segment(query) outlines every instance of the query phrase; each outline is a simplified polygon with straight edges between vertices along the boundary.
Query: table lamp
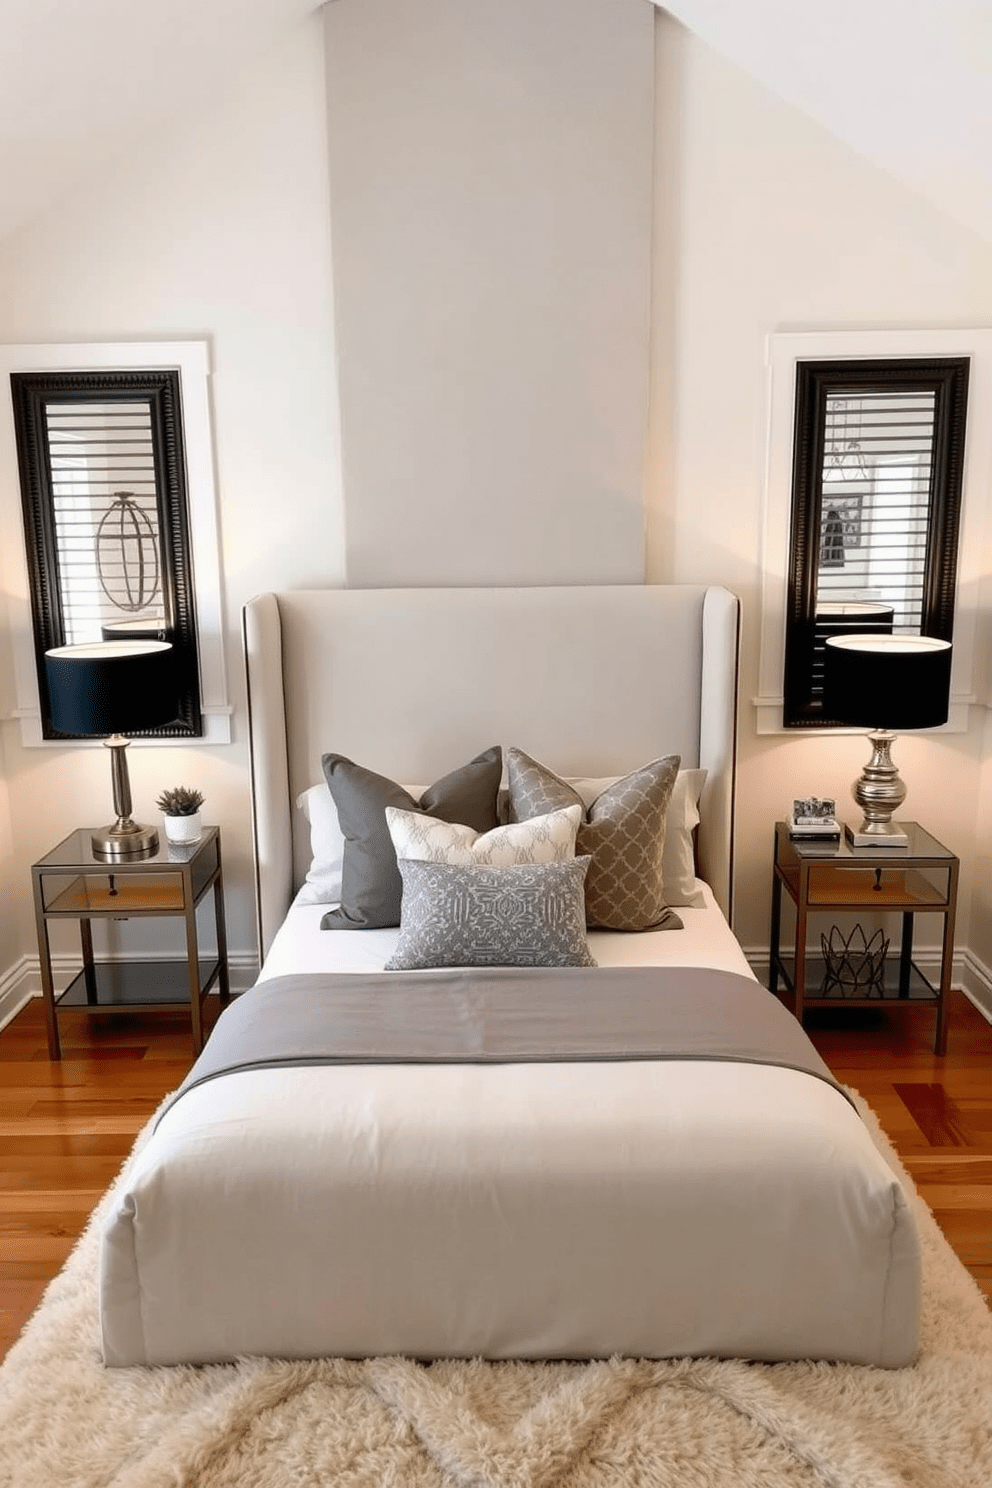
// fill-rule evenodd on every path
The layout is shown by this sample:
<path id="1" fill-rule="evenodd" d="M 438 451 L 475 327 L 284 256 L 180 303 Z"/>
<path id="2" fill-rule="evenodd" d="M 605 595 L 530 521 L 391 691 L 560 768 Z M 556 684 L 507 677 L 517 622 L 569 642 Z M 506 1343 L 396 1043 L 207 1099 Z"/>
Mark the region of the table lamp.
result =
<path id="1" fill-rule="evenodd" d="M 851 792 L 865 816 L 859 829 L 845 828 L 848 841 L 855 847 L 907 847 L 909 837 L 891 818 L 906 796 L 907 790 L 890 755 L 897 731 L 935 727 L 948 720 L 952 645 L 948 641 L 917 635 L 864 633 L 832 636 L 825 641 L 824 704 L 826 715 L 841 724 L 867 726 L 873 754 Z"/>
<path id="2" fill-rule="evenodd" d="M 93 853 L 108 860 L 148 855 L 158 849 L 158 830 L 134 822 L 131 817 L 131 796 L 126 751 L 129 740 L 122 735 L 163 725 L 175 717 L 178 703 L 174 650 L 171 644 L 159 641 L 137 640 L 68 645 L 46 651 L 45 662 L 52 724 L 59 733 L 79 737 L 110 735 L 104 741 L 111 754 L 115 823 L 91 833 Z"/>

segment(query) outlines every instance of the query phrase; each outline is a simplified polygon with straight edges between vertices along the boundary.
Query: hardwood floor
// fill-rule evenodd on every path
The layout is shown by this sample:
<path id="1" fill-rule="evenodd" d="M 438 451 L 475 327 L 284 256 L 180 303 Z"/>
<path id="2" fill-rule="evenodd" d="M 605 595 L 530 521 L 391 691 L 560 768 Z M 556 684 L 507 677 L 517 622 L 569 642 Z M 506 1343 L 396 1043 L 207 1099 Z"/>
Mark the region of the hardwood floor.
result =
<path id="1" fill-rule="evenodd" d="M 88 1019 L 85 1012 L 60 1018 L 65 1056 L 60 1064 L 48 1060 L 41 1001 L 35 998 L 0 1034 L 0 1355 L 5 1353 L 68 1255 L 88 1215 L 122 1163 L 137 1133 L 164 1095 L 178 1084 L 192 1060 L 189 1018 L 179 1013 Z M 871 1104 L 958 1256 L 992 1299 L 992 1028 L 960 993 L 952 994 L 947 1055 L 941 1060 L 932 1054 L 933 1014 L 920 1009 L 902 1015 L 812 1011 L 806 1023 L 812 1038 L 838 1077 L 859 1090 Z M 210 997 L 208 1027 L 216 1015 L 217 998 Z"/>
<path id="2" fill-rule="evenodd" d="M 95 1204 L 121 1166 L 137 1134 L 163 1097 L 180 1082 L 193 1060 L 189 1014 L 178 1012 L 89 1018 L 85 1013 L 59 1015 L 63 1061 L 49 1061 L 41 999 L 33 999 L 0 1034 L 0 1358 L 5 1354 L 71 1250 Z M 211 1028 L 219 1006 L 217 997 L 206 999 L 205 1026 Z"/>
<path id="3" fill-rule="evenodd" d="M 953 992 L 949 1006 L 948 1049 L 943 1059 L 932 1053 L 934 1014 L 922 1007 L 895 1014 L 811 1010 L 806 1019 L 807 1031 L 837 1078 L 858 1090 L 868 1101 L 955 1252 L 992 1302 L 992 1027 L 960 992 Z"/>

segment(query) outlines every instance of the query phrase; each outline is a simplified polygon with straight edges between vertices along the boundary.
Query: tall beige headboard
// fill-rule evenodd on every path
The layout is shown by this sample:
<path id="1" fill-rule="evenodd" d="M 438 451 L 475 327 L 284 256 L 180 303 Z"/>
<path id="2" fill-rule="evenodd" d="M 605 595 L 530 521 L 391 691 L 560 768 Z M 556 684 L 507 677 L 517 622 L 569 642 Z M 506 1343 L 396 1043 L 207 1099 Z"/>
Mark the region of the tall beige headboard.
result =
<path id="1" fill-rule="evenodd" d="M 310 860 L 307 825 L 293 803 L 300 791 L 321 780 L 321 753 L 339 751 L 396 780 L 429 782 L 493 744 L 517 745 L 566 775 L 621 774 L 661 754 L 680 753 L 684 764 L 707 768 L 698 839 L 699 865 L 726 914 L 731 914 L 739 601 L 719 586 L 638 586 L 295 591 L 260 595 L 245 606 L 243 628 L 249 699 L 252 800 L 260 954 L 264 956 Z"/>

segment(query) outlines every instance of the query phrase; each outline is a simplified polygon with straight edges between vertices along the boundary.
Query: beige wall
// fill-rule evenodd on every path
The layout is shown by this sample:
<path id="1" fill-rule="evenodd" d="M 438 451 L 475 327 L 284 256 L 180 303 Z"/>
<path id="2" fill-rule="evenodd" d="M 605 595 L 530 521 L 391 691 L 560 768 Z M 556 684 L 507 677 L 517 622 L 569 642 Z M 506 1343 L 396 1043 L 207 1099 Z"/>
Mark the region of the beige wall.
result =
<path id="1" fill-rule="evenodd" d="M 647 505 L 649 579 L 723 582 L 740 594 L 745 607 L 739 800 L 738 933 L 756 954 L 767 944 L 771 824 L 796 793 L 845 796 L 864 759 L 861 740 L 756 735 L 751 699 L 756 694 L 765 419 L 764 338 L 775 329 L 992 324 L 992 250 L 763 91 L 659 13 Z M 203 117 L 172 137 L 135 141 L 135 160 L 0 249 L 0 339 L 11 342 L 209 337 L 214 365 L 212 397 L 234 741 L 230 746 L 136 750 L 132 768 L 136 807 L 147 816 L 157 789 L 180 778 L 201 786 L 225 835 L 232 950 L 245 967 L 253 951 L 244 704 L 238 638 L 239 606 L 258 589 L 341 583 L 344 576 L 342 475 L 338 434 L 322 23 L 314 18 Z M 10 855 L 4 859 L 4 793 L 0 787 L 1 978 L 20 955 L 34 952 L 27 869 L 31 860 L 110 793 L 102 750 L 21 749 L 8 689 L 3 696 L 3 757 L 10 818 Z M 965 860 L 965 900 L 987 872 L 991 785 L 985 709 L 974 707 L 968 733 L 904 739 L 896 748 L 914 810 Z M 988 891 L 978 886 L 974 915 L 965 903 L 958 937 L 992 965 Z M 448 555 L 451 573 L 472 572 L 461 536 Z"/>
<path id="2" fill-rule="evenodd" d="M 981 827 L 978 836 L 973 872 L 975 888 L 971 911 L 969 948 L 972 955 L 984 970 L 992 966 L 992 893 L 989 886 L 992 881 L 992 850 L 988 825 L 992 815 L 992 731 L 988 729 L 983 760 L 982 786 L 979 802 L 979 820 Z M 992 1013 L 992 999 L 983 993 L 978 998 Z"/>
<path id="3" fill-rule="evenodd" d="M 782 103 L 659 12 L 658 30 L 659 188 L 656 196 L 655 325 L 648 507 L 649 576 L 656 580 L 719 579 L 740 594 L 744 607 L 738 810 L 738 935 L 754 951 L 768 946 L 771 826 L 796 795 L 813 792 L 846 800 L 868 752 L 860 738 L 757 736 L 752 701 L 758 691 L 763 479 L 767 414 L 765 340 L 774 330 L 947 327 L 992 324 L 992 245 L 955 224 Z M 907 810 L 962 856 L 964 871 L 958 940 L 967 945 L 978 846 L 988 836 L 976 818 L 986 710 L 973 706 L 968 733 L 905 737 L 895 748 L 909 791 Z M 991 493 L 978 489 L 969 494 L 988 503 Z"/>
<path id="4" fill-rule="evenodd" d="M 200 786 L 206 794 L 205 816 L 223 827 L 230 942 L 237 962 L 254 954 L 244 696 L 239 634 L 240 608 L 246 598 L 267 587 L 336 584 L 343 580 L 342 510 L 339 478 L 321 22 L 315 17 L 217 103 L 216 109 L 174 134 L 135 141 L 135 157 L 0 249 L 0 339 L 13 343 L 207 338 L 212 352 L 211 388 L 229 688 L 236 711 L 230 746 L 133 748 L 130 763 L 136 816 L 153 819 L 155 795 L 163 785 L 184 782 Z M 2 722 L 15 854 L 10 897 L 5 896 L 4 921 L 16 920 L 19 950 L 35 953 L 27 866 L 75 824 L 109 815 L 111 778 L 101 749 L 22 748 L 8 695 Z"/>
<path id="5" fill-rule="evenodd" d="M 26 946 L 15 907 L 23 873 L 23 866 L 14 841 L 9 788 L 6 777 L 3 738 L 0 734 L 0 998 L 4 994 L 6 980 L 15 975 Z"/>
<path id="6" fill-rule="evenodd" d="M 643 582 L 643 487 L 649 334 L 654 9 L 642 0 L 412 0 L 339 0 L 326 10 L 330 177 L 349 582 L 356 585 Z"/>
<path id="7" fill-rule="evenodd" d="M 12 726 L 11 719 L 15 704 L 13 657 L 11 648 L 7 596 L 0 592 L 0 1011 L 4 1005 L 5 997 L 21 971 L 21 957 L 30 949 L 18 908 L 19 899 L 24 887 L 24 863 L 15 840 L 6 754 Z M 0 536 L 2 542 L 19 542 L 21 534 L 3 532 Z"/>

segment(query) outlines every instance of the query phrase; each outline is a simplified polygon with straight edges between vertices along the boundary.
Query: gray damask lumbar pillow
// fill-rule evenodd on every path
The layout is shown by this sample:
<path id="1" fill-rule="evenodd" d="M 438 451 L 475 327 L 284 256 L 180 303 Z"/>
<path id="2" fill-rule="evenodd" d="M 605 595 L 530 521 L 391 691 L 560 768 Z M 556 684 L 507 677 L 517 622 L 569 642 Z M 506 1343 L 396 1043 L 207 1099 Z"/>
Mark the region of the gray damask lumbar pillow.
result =
<path id="1" fill-rule="evenodd" d="M 649 763 L 612 783 L 594 800 L 578 830 L 575 852 L 593 857 L 586 883 L 586 910 L 589 927 L 634 931 L 656 928 L 681 928 L 682 922 L 665 903 L 663 859 L 667 810 L 680 765 L 680 756 L 668 756 Z M 511 748 L 507 754 L 511 820 L 518 821 L 583 801 L 570 784 L 519 749 Z"/>
<path id="2" fill-rule="evenodd" d="M 344 840 L 340 907 L 326 912 L 321 921 L 321 929 L 362 929 L 399 925 L 402 884 L 385 815 L 386 806 L 426 813 L 449 822 L 466 824 L 478 832 L 488 832 L 497 826 L 497 798 L 502 770 L 502 750 L 496 745 L 428 787 L 416 801 L 403 787 L 339 754 L 324 754 L 321 761 L 327 784 L 336 807 Z"/>
<path id="3" fill-rule="evenodd" d="M 408 859 L 398 860 L 403 882 L 402 916 L 397 949 L 386 964 L 386 970 L 412 970 L 464 966 L 596 966 L 588 947 L 585 924 L 584 882 L 590 859 L 584 857 L 555 862 L 504 867 L 464 866 Z"/>

